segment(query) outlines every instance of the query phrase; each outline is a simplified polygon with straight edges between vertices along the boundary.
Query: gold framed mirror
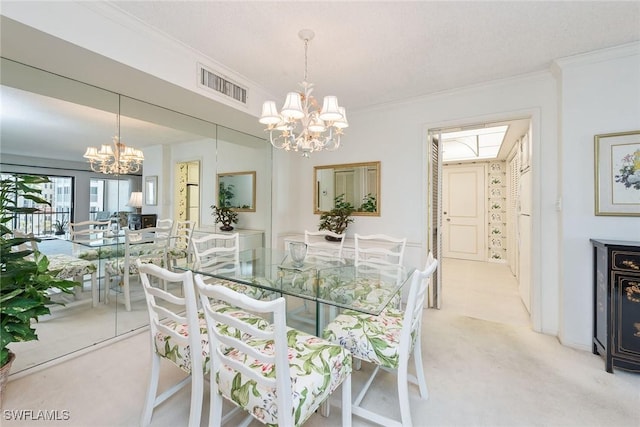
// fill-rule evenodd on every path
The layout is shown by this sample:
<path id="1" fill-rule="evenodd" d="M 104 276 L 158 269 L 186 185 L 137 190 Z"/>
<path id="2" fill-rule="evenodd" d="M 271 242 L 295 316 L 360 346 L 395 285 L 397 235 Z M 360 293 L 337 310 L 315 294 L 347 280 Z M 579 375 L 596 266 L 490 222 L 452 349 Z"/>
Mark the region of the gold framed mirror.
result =
<path id="1" fill-rule="evenodd" d="M 226 206 L 237 212 L 256 212 L 256 171 L 243 172 L 223 173 L 217 174 L 218 202 L 218 207 Z"/>
<path id="2" fill-rule="evenodd" d="M 380 216 L 380 161 L 371 162 L 316 166 L 314 168 L 314 213 L 319 214 L 329 211 L 335 207 L 337 201 L 351 204 L 354 208 L 353 216 Z"/>

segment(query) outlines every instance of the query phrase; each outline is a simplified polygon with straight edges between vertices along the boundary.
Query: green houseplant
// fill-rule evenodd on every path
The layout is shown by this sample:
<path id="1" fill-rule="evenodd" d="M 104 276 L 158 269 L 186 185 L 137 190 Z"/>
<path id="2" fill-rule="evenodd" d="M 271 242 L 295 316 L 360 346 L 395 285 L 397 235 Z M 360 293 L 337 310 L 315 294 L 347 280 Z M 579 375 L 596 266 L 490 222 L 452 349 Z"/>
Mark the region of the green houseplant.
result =
<path id="1" fill-rule="evenodd" d="M 30 186 L 48 182 L 49 178 L 30 176 L 13 176 L 9 178 L 0 180 L 0 227 L 1 231 L 0 290 L 0 369 L 8 369 L 15 356 L 8 348 L 9 343 L 37 340 L 36 330 L 32 326 L 32 321 L 37 321 L 39 316 L 50 314 L 49 305 L 56 304 L 50 299 L 47 289 L 55 288 L 69 294 L 77 283 L 72 281 L 57 279 L 54 272 L 48 270 L 49 262 L 46 256 L 21 247 L 31 239 L 25 238 L 14 238 L 10 228 L 15 218 L 20 214 L 30 214 L 39 210 L 35 207 L 22 207 L 18 205 L 19 196 L 36 204 L 50 204 L 40 196 L 41 191 Z M 0 383 L 0 389 L 4 390 L 4 385 Z"/>
<path id="2" fill-rule="evenodd" d="M 369 193 L 363 198 L 363 202 L 360 208 L 361 212 L 376 212 L 377 208 L 377 201 L 376 196 L 371 193 Z"/>
<path id="3" fill-rule="evenodd" d="M 354 220 L 351 216 L 355 209 L 351 203 L 344 201 L 344 193 L 334 198 L 334 208 L 327 212 L 323 212 L 320 217 L 319 230 L 328 230 L 341 235 L 346 229 L 348 225 L 354 221 Z M 330 236 L 326 236 L 326 240 L 334 240 Z"/>
<path id="4" fill-rule="evenodd" d="M 237 223 L 238 217 L 238 213 L 234 211 L 230 208 L 226 206 L 218 206 L 212 205 L 211 207 L 213 211 L 212 214 L 214 216 L 216 224 L 223 223 L 219 230 L 225 231 L 229 231 L 233 230 L 233 226 L 230 224 Z"/>
<path id="5" fill-rule="evenodd" d="M 55 230 L 54 234 L 58 235 L 62 235 L 65 234 L 67 223 L 67 222 L 64 218 L 64 217 L 60 220 L 55 221 L 54 226 L 54 230 Z"/>

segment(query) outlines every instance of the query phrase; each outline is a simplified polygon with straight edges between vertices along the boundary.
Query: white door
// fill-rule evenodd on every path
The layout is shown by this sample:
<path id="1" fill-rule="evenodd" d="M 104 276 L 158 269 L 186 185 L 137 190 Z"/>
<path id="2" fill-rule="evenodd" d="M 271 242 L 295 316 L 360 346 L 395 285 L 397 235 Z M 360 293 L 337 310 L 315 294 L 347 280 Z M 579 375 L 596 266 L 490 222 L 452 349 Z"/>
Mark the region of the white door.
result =
<path id="1" fill-rule="evenodd" d="M 469 165 L 443 165 L 443 193 L 442 197 L 443 207 L 443 256 L 460 259 L 486 261 L 486 228 L 485 224 L 486 200 L 485 192 L 486 188 L 485 181 L 485 164 L 473 164 Z"/>

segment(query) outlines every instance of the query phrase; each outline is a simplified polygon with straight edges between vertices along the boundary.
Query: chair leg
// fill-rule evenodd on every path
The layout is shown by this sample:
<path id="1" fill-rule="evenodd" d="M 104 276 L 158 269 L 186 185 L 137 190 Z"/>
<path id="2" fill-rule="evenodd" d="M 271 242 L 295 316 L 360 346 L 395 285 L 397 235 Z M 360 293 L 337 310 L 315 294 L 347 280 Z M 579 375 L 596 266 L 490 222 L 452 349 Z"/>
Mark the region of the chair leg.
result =
<path id="1" fill-rule="evenodd" d="M 83 290 L 83 282 L 84 276 L 82 275 L 77 275 L 73 277 L 73 280 L 79 283 L 79 285 L 74 287 L 74 300 L 78 300 L 81 299 L 81 294 Z"/>
<path id="2" fill-rule="evenodd" d="M 96 307 L 98 304 L 98 298 L 99 300 L 98 294 L 97 277 L 97 273 L 94 271 L 91 275 L 91 282 L 92 302 L 92 307 Z"/>
<path id="3" fill-rule="evenodd" d="M 409 382 L 407 369 L 408 365 L 408 359 L 401 363 L 397 372 L 397 384 L 402 425 L 405 426 L 412 426 L 409 398 Z"/>
<path id="4" fill-rule="evenodd" d="M 105 304 L 109 304 L 109 295 L 111 280 L 111 276 L 109 272 L 105 271 L 104 282 L 105 282 L 104 297 Z"/>
<path id="5" fill-rule="evenodd" d="M 351 373 L 345 379 L 342 384 L 342 409 L 342 427 L 350 427 L 352 420 L 351 397 Z"/>
<path id="6" fill-rule="evenodd" d="M 141 419 L 141 426 L 145 427 L 150 424 L 155 403 L 159 379 L 160 361 L 160 357 L 157 353 L 153 352 L 152 355 L 150 378 Z"/>
<path id="7" fill-rule="evenodd" d="M 424 369 L 422 359 L 422 352 L 420 335 L 420 329 L 417 330 L 418 335 L 414 347 L 413 355 L 415 364 L 416 378 L 419 388 L 421 398 L 425 400 L 428 399 L 429 395 L 428 388 L 426 382 L 424 373 Z"/>
<path id="8" fill-rule="evenodd" d="M 191 399 L 189 421 L 189 427 L 199 427 L 201 417 L 203 402 L 204 379 L 203 377 L 202 368 L 198 368 L 199 372 L 194 372 L 192 369 L 191 376 Z"/>
<path id="9" fill-rule="evenodd" d="M 130 290 L 130 275 L 128 271 L 124 271 L 123 286 L 123 291 L 125 302 L 125 307 L 126 311 L 131 311 Z"/>
<path id="10" fill-rule="evenodd" d="M 222 426 L 222 412 L 223 400 L 222 396 L 218 392 L 217 387 L 212 383 L 216 381 L 215 379 L 215 375 L 212 371 L 211 374 L 210 381 L 212 385 L 210 389 L 210 413 L 209 426 Z"/>

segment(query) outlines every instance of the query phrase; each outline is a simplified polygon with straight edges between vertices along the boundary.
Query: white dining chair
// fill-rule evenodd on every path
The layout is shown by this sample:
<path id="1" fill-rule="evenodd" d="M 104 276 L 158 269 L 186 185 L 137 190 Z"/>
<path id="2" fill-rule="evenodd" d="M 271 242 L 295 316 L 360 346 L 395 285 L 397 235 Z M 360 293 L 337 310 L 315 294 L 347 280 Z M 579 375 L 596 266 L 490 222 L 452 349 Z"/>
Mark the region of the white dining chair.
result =
<path id="1" fill-rule="evenodd" d="M 366 235 L 361 235 L 356 233 L 354 237 L 355 245 L 355 265 L 357 266 L 362 263 L 402 265 L 403 263 L 405 249 L 407 240 L 406 238 L 397 238 L 382 234 Z"/>
<path id="2" fill-rule="evenodd" d="M 165 230 L 152 227 L 135 230 L 125 229 L 124 256 L 115 258 L 110 260 L 105 263 L 105 303 L 109 303 L 109 296 L 111 288 L 111 281 L 113 277 L 121 277 L 122 281 L 122 287 L 121 291 L 124 297 L 124 302 L 126 311 L 131 311 L 131 289 L 130 285 L 131 277 L 135 277 L 138 273 L 137 262 L 138 260 L 143 263 L 151 263 L 165 268 L 168 266 L 167 253 L 169 234 Z M 163 283 L 164 290 L 167 290 L 167 284 Z"/>
<path id="3" fill-rule="evenodd" d="M 97 221 L 87 220 L 88 221 L 72 222 L 69 223 L 70 238 L 73 242 L 80 243 L 88 243 L 99 238 L 102 238 L 110 225 L 110 220 Z"/>
<path id="4" fill-rule="evenodd" d="M 169 218 L 165 219 L 157 219 L 156 222 L 157 233 L 159 233 L 159 237 L 170 237 L 173 233 L 173 220 Z"/>
<path id="5" fill-rule="evenodd" d="M 246 411 L 254 418 L 267 425 L 300 426 L 342 385 L 342 426 L 351 426 L 351 376 L 352 362 L 350 353 L 340 346 L 286 326 L 285 301 L 283 297 L 268 301 L 258 301 L 224 286 L 205 284 L 200 275 L 195 275 L 195 282 L 207 324 L 211 357 L 210 394 L 210 426 L 221 426 L 228 420 L 229 414 L 223 418 L 222 414 L 223 398 Z M 267 328 L 256 328 L 253 324 L 228 313 L 211 308 L 211 301 L 220 301 L 244 311 L 263 314 L 266 318 L 273 318 L 273 324 Z M 222 333 L 217 324 L 224 324 L 240 332 L 241 338 Z"/>
<path id="6" fill-rule="evenodd" d="M 209 352 L 208 335 L 199 318 L 192 272 L 188 271 L 176 273 L 152 264 L 143 264 L 140 260 L 136 260 L 136 267 L 139 272 L 149 315 L 151 354 L 151 369 L 147 391 L 141 416 L 141 426 L 150 425 L 154 409 L 189 383 L 191 387 L 188 427 L 199 427 L 203 402 L 204 380 L 207 369 L 205 365 Z M 172 363 L 186 373 L 186 377 L 171 385 L 158 396 L 158 386 L 162 359 Z M 180 284 L 182 298 L 151 285 L 151 277 L 164 282 Z"/>
<path id="7" fill-rule="evenodd" d="M 319 259 L 342 259 L 343 255 L 343 249 L 344 245 L 345 233 L 338 234 L 328 230 L 312 231 L 305 230 L 305 234 L 304 241 L 307 245 L 307 256 Z M 326 239 L 327 236 L 336 240 L 330 241 Z"/>
<path id="8" fill-rule="evenodd" d="M 91 261 L 82 259 L 68 254 L 46 254 L 49 263 L 48 270 L 55 273 L 55 277 L 61 279 L 71 279 L 79 284 L 74 289 L 74 295 L 76 299 L 80 299 L 84 286 L 84 276 L 89 275 L 90 277 L 92 301 L 92 306 L 97 307 L 99 298 L 97 279 L 97 265 Z M 32 233 L 24 233 L 18 230 L 13 230 L 14 237 L 25 239 L 25 242 L 16 247 L 20 250 L 29 250 L 35 252 L 39 252 L 39 250 L 36 239 Z"/>
<path id="9" fill-rule="evenodd" d="M 422 360 L 421 335 L 421 326 L 424 305 L 430 280 L 438 265 L 430 252 L 424 270 L 414 272 L 411 279 L 411 285 L 405 309 L 388 308 L 378 316 L 366 314 L 348 310 L 338 316 L 325 328 L 323 337 L 346 348 L 356 359 L 375 364 L 375 369 L 353 402 L 353 414 L 385 426 L 412 426 L 409 399 L 409 383 L 418 384 L 420 395 L 423 399 L 428 399 L 428 390 L 424 375 Z M 401 422 L 363 407 L 361 403 L 380 369 L 396 372 L 397 378 L 397 388 L 401 418 Z M 413 355 L 416 375 L 407 373 L 410 356 Z"/>
<path id="10" fill-rule="evenodd" d="M 175 230 L 172 235 L 169 245 L 168 254 L 169 263 L 173 267 L 177 266 L 178 261 L 184 259 L 187 264 L 191 261 L 191 245 L 190 241 L 196 225 L 196 221 L 184 220 L 177 220 L 175 226 Z"/>

